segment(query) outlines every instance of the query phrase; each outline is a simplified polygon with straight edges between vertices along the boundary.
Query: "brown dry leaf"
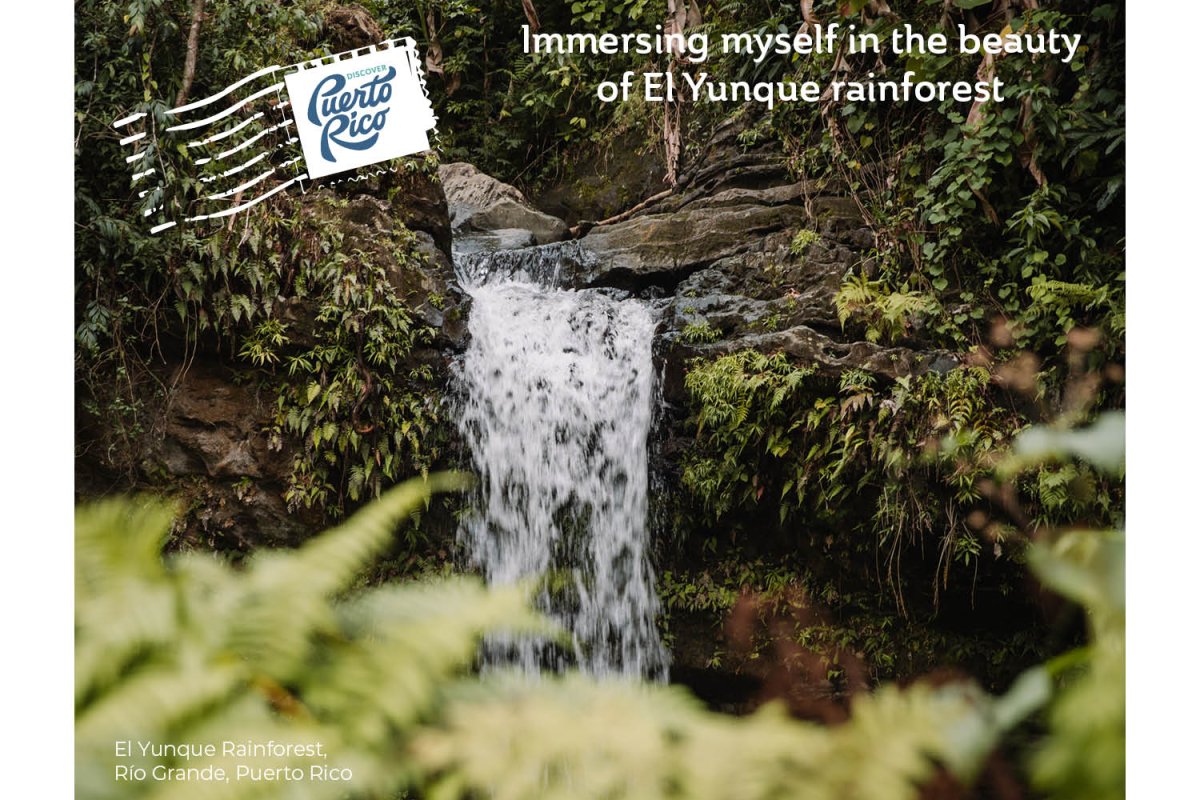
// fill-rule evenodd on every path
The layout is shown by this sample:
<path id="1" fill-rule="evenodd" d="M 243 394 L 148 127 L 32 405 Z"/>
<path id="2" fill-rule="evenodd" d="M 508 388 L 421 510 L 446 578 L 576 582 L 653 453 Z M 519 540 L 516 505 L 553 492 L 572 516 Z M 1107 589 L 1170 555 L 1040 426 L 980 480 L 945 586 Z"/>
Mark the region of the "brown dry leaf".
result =
<path id="1" fill-rule="evenodd" d="M 1084 354 L 1093 350 L 1101 343 L 1102 335 L 1098 329 L 1084 326 L 1075 326 L 1067 333 L 1067 344 L 1073 350 Z"/>
<path id="2" fill-rule="evenodd" d="M 1008 348 L 1013 346 L 1015 342 L 1013 331 L 1010 322 L 1004 318 L 998 318 L 992 324 L 989 336 L 992 343 L 999 348 Z"/>
<path id="3" fill-rule="evenodd" d="M 1023 352 L 999 368 L 994 375 L 994 380 L 1001 386 L 1023 394 L 1033 394 L 1037 387 L 1037 378 L 1040 368 L 1040 361 L 1033 353 Z"/>
<path id="4" fill-rule="evenodd" d="M 990 368 L 992 364 L 992 354 L 985 346 L 979 346 L 972 349 L 967 355 L 964 363 L 970 366 L 977 366 L 986 368 Z"/>
<path id="5" fill-rule="evenodd" d="M 427 12 L 425 20 L 426 32 L 428 40 L 428 46 L 426 54 L 426 70 L 432 74 L 445 75 L 442 65 L 443 57 L 443 50 L 437 34 L 437 27 L 432 6 Z"/>
<path id="6" fill-rule="evenodd" d="M 758 602 L 756 596 L 744 590 L 739 596 L 726 622 L 726 633 L 727 639 L 736 652 L 745 652 L 750 650 L 753 645 L 753 636 L 758 617 Z"/>
<path id="7" fill-rule="evenodd" d="M 432 7 L 427 11 L 425 22 L 428 44 L 425 61 L 427 71 L 432 74 L 442 75 L 447 95 L 451 95 L 461 86 L 461 75 L 457 74 L 446 75 L 443 66 L 443 48 L 437 33 L 438 28 Z"/>
<path id="8" fill-rule="evenodd" d="M 701 24 L 703 20 L 700 10 L 695 0 L 667 0 L 667 18 L 664 23 L 663 28 L 664 35 L 684 32 Z M 678 59 L 686 54 L 672 45 L 671 54 Z"/>
<path id="9" fill-rule="evenodd" d="M 1094 372 L 1089 372 L 1069 380 L 1064 390 L 1062 404 L 1065 413 L 1069 414 L 1082 413 L 1089 409 L 1097 398 L 1101 383 L 1101 374 Z"/>
<path id="10" fill-rule="evenodd" d="M 845 418 L 850 414 L 859 412 L 865 407 L 871 407 L 871 395 L 859 393 L 847 398 L 842 401 L 840 411 L 840 417 Z"/>

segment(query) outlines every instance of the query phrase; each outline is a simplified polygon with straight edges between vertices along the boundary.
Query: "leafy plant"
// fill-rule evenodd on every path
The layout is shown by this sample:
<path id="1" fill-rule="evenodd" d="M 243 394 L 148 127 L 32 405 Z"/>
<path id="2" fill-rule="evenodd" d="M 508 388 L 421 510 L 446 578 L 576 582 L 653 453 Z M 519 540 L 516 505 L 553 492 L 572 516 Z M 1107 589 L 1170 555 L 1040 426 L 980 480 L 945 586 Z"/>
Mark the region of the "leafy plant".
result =
<path id="1" fill-rule="evenodd" d="M 236 797 L 275 789 L 261 778 L 200 783 L 145 777 L 180 770 L 312 769 L 318 743 L 326 756 L 317 766 L 351 770 L 344 781 L 294 780 L 290 793 L 301 798 L 378 796 L 409 787 L 435 797 L 619 798 L 655 796 L 910 799 L 942 769 L 968 787 L 987 756 L 1017 726 L 1049 702 L 1049 733 L 1030 749 L 1034 781 L 1053 798 L 1117 798 L 1124 795 L 1124 537 L 1079 530 L 1030 547 L 1030 565 L 1046 583 L 1087 608 L 1092 636 L 1087 647 L 1025 673 L 1003 696 L 993 699 L 968 683 L 883 688 L 854 697 L 848 721 L 834 727 L 793 720 L 774 704 L 741 719 L 707 712 L 679 689 L 569 676 L 537 682 L 506 676 L 467 681 L 463 676 L 482 633 L 500 627 L 544 631 L 518 589 L 485 591 L 471 583 L 387 586 L 346 594 L 357 572 L 382 549 L 397 519 L 426 500 L 430 490 L 460 485 L 459 479 L 437 476 L 397 487 L 344 524 L 292 552 L 259 552 L 241 571 L 200 552 L 161 558 L 172 510 L 160 500 L 108 500 L 78 510 L 76 537 L 76 687 L 77 793 L 81 798 L 190 796 L 198 784 L 212 797 Z M 124 755 L 112 745 L 127 740 L 151 742 L 271 741 L 283 752 L 269 757 L 224 752 L 197 758 L 170 748 Z M 1079 452 L 1100 452 L 1102 464 L 1122 464 L 1120 439 L 1093 444 L 1094 428 L 1065 441 L 1032 434 L 1021 441 L 1018 468 L 1080 443 Z"/>
<path id="2" fill-rule="evenodd" d="M 700 800 L 734 797 L 761 798 L 784 796 L 812 800 L 854 797 L 869 800 L 900 800 L 917 796 L 917 786 L 935 773 L 932 759 L 955 747 L 947 735 L 968 708 L 965 697 L 920 686 L 902 691 L 890 686 L 857 700 L 848 723 L 832 728 L 790 720 L 779 707 L 768 707 L 743 720 L 705 712 L 696 701 L 679 690 L 617 683 L 597 683 L 573 677 L 534 685 L 518 681 L 483 686 L 449 714 L 441 726 L 416 742 L 417 757 L 441 777 L 432 786 L 443 797 L 466 798 L 485 792 L 496 798 L 618 798 L 683 796 Z"/>
<path id="3" fill-rule="evenodd" d="M 686 325 L 681 332 L 680 336 L 682 340 L 690 344 L 702 344 L 715 342 L 721 338 L 721 332 L 715 328 L 706 320 L 702 320 L 698 322 L 691 322 Z"/>
<path id="4" fill-rule="evenodd" d="M 122 471 L 130 484 L 149 479 L 159 486 L 171 479 L 155 472 L 150 432 L 161 431 L 170 395 L 189 365 L 199 360 L 224 363 L 237 382 L 253 384 L 276 399 L 276 417 L 269 433 L 275 449 L 287 448 L 294 462 L 285 498 L 291 507 L 316 507 L 338 515 L 355 502 L 378 494 L 403 476 L 428 470 L 439 459 L 442 430 L 433 375 L 412 353 L 430 340 L 430 330 L 412 312 L 424 299 L 401 293 L 397 276 L 422 264 L 415 237 L 402 223 L 347 242 L 339 216 L 346 204 L 312 191 L 301 203 L 280 194 L 239 215 L 237 225 L 187 226 L 150 236 L 142 214 L 163 199 L 131 190 L 128 169 L 110 123 L 138 109 L 161 122 L 184 71 L 178 37 L 190 18 L 192 3 L 138 0 L 129 7 L 85 1 L 76 10 L 80 34 L 76 49 L 77 285 L 76 370 L 82 414 L 79 451 L 92 469 Z M 329 46 L 320 3 L 277 4 L 255 1 L 217 4 L 203 15 L 193 96 L 215 91 L 266 65 L 293 63 Z M 153 152 L 166 183 L 180 189 L 180 203 L 205 187 L 168 152 Z M 413 175 L 432 176 L 438 163 L 432 158 L 410 158 L 398 165 L 395 190 Z M 164 364 L 182 368 L 169 378 Z"/>
<path id="5" fill-rule="evenodd" d="M 839 320 L 843 326 L 852 318 L 861 319 L 866 327 L 865 334 L 868 341 L 876 342 L 881 341 L 894 342 L 909 335 L 917 323 L 935 314 L 940 310 L 936 300 L 929 295 L 916 291 L 888 291 L 882 282 L 872 281 L 861 275 L 846 282 L 835 296 L 834 301 Z"/>
<path id="6" fill-rule="evenodd" d="M 413 349 L 432 340 L 432 329 L 416 321 L 380 262 L 360 250 L 345 251 L 338 233 L 324 233 L 320 254 L 301 275 L 305 293 L 316 301 L 312 346 L 270 351 L 287 379 L 278 394 L 274 433 L 280 437 L 287 436 L 302 443 L 294 459 L 290 485 L 285 496 L 290 505 L 340 510 L 347 503 L 378 495 L 405 474 L 427 471 L 438 455 L 440 414 L 430 367 L 411 362 Z M 421 263 L 413 234 L 402 227 L 394 231 L 391 269 L 405 270 Z"/>
<path id="7" fill-rule="evenodd" d="M 992 525 L 993 541 L 986 550 L 966 522 L 985 499 L 980 487 L 1028 418 L 995 401 L 993 373 L 984 367 L 962 367 L 899 378 L 881 387 L 878 377 L 857 368 L 843 372 L 836 383 L 784 355 L 741 351 L 708 360 L 694 359 L 683 381 L 691 401 L 695 445 L 685 457 L 680 483 L 688 505 L 677 512 L 677 522 L 686 529 L 726 526 L 733 540 L 746 528 L 766 547 L 787 541 L 815 548 L 823 557 L 855 561 L 867 556 L 877 565 L 873 571 L 889 587 L 899 609 L 907 616 L 914 575 L 902 568 L 906 549 L 935 543 L 932 612 L 936 610 L 956 568 L 977 574 L 983 564 L 1002 588 L 1011 579 L 1021 548 L 1005 547 L 1006 526 Z M 1120 511 L 1109 487 L 1086 464 L 1041 465 L 1017 481 L 1034 523 L 1046 526 L 1077 518 L 1112 524 Z"/>
<path id="8" fill-rule="evenodd" d="M 76 521 L 76 786 L 80 798 L 184 797 L 201 786 L 209 797 L 241 797 L 275 788 L 271 781 L 236 779 L 238 767 L 300 769 L 306 779 L 290 785 L 295 797 L 344 797 L 346 782 L 309 780 L 312 767 L 349 768 L 357 796 L 385 795 L 413 782 L 412 764 L 397 758 L 398 748 L 443 701 L 442 690 L 469 666 L 481 633 L 499 627 L 540 629 L 520 589 L 486 591 L 472 580 L 385 586 L 345 595 L 360 570 L 384 549 L 396 522 L 421 507 L 433 491 L 460 487 L 462 479 L 441 475 L 398 486 L 346 522 L 292 552 L 258 551 L 241 571 L 206 553 L 186 553 L 164 560 L 160 553 L 170 531 L 174 509 L 160 499 L 111 499 L 78 509 Z M 294 752 L 278 757 L 218 753 L 203 764 L 175 755 L 115 754 L 114 741 L 153 742 L 275 741 L 283 745 L 322 745 L 326 759 Z M 231 781 L 164 782 L 162 770 L 209 765 L 224 768 Z M 115 780 L 118 766 L 146 769 L 146 776 Z"/>
<path id="9" fill-rule="evenodd" d="M 1036 786 L 1056 800 L 1118 800 L 1125 797 L 1125 734 L 1126 676 L 1124 572 L 1125 568 L 1125 532 L 1073 531 L 1034 546 L 1030 553 L 1030 566 L 1046 585 L 1087 609 L 1091 641 L 1085 648 L 1066 654 L 1047 666 L 1052 673 L 1063 675 L 1066 686 L 1049 709 L 1049 734 L 1032 755 L 1032 777 Z"/>
<path id="10" fill-rule="evenodd" d="M 791 255 L 796 256 L 803 255 L 811 245 L 820 239 L 820 235 L 816 232 L 808 229 L 801 229 L 793 237 L 789 245 L 789 251 Z"/>
<path id="11" fill-rule="evenodd" d="M 385 586 L 345 594 L 364 565 L 382 550 L 397 519 L 415 510 L 433 491 L 462 485 L 457 478 L 438 476 L 398 486 L 339 527 L 290 552 L 259 551 L 241 571 L 203 553 L 184 553 L 165 560 L 159 555 L 170 529 L 172 509 L 161 501 L 112 499 L 79 509 L 76 522 L 76 689 L 77 792 L 80 797 L 185 797 L 200 784 L 210 797 L 239 797 L 275 788 L 261 770 L 301 770 L 288 784 L 295 797 L 371 797 L 426 783 L 432 792 L 454 797 L 485 788 L 499 796 L 613 797 L 682 785 L 694 797 L 725 797 L 737 786 L 757 797 L 785 790 L 797 797 L 908 797 L 935 768 L 931 757 L 953 746 L 946 734 L 971 708 L 963 699 L 918 687 L 902 692 L 890 687 L 857 702 L 851 724 L 832 729 L 792 721 L 772 708 L 743 721 L 707 713 L 678 690 L 585 680 L 460 682 L 482 633 L 492 629 L 544 631 L 519 589 L 485 591 L 470 581 Z M 273 742 L 276 752 L 266 755 L 228 751 L 224 742 Z M 188 770 L 221 769 L 230 780 L 163 779 Z M 161 747 L 179 741 L 216 747 L 213 754 L 197 755 Z M 152 752 L 114 750 L 114 742 L 152 742 Z M 313 771 L 337 769 L 342 780 L 313 780 Z"/>

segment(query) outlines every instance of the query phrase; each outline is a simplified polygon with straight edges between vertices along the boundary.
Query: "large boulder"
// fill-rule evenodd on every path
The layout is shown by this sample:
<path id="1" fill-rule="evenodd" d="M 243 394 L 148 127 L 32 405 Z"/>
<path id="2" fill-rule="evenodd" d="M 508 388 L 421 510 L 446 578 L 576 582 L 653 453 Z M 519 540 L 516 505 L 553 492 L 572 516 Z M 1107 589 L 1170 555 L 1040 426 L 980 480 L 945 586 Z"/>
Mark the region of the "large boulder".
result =
<path id="1" fill-rule="evenodd" d="M 459 162 L 441 165 L 439 175 L 449 206 L 450 221 L 454 229 L 460 231 L 492 231 L 521 229 L 529 231 L 538 244 L 561 241 L 567 235 L 567 227 L 561 219 L 534 209 L 519 190 L 484 173 L 470 163 Z"/>
<path id="2" fill-rule="evenodd" d="M 580 240 L 582 247 L 595 256 L 581 282 L 585 285 L 617 285 L 621 286 L 674 285 L 692 273 L 725 258 L 758 250 L 767 236 L 798 224 L 804 217 L 804 208 L 792 205 L 773 206 L 747 203 L 729 206 L 686 208 L 675 212 L 646 214 L 618 223 L 594 228 Z"/>

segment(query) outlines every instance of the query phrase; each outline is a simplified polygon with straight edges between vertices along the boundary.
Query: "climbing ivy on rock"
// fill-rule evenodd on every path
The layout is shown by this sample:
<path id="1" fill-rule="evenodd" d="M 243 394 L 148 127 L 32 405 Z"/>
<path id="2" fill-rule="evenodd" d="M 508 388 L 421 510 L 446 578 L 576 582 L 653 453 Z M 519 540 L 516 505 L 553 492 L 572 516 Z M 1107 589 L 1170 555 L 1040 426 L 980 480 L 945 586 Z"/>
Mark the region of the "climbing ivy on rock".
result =
<path id="1" fill-rule="evenodd" d="M 315 307 L 310 342 L 293 348 L 276 320 L 267 320 L 241 352 L 262 364 L 269 362 L 282 381 L 277 400 L 274 434 L 301 442 L 294 455 L 290 484 L 284 497 L 291 506 L 342 508 L 347 503 L 378 495 L 383 489 L 415 471 L 425 474 L 439 454 L 440 416 L 438 388 L 431 366 L 411 359 L 413 349 L 432 341 L 434 330 L 418 320 L 400 298 L 386 270 L 425 266 L 411 232 L 401 226 L 393 234 L 395 250 L 387 267 L 359 249 L 349 249 L 336 228 L 320 228 L 313 246 L 319 251 L 310 268 L 299 276 L 302 287 L 298 296 Z"/>

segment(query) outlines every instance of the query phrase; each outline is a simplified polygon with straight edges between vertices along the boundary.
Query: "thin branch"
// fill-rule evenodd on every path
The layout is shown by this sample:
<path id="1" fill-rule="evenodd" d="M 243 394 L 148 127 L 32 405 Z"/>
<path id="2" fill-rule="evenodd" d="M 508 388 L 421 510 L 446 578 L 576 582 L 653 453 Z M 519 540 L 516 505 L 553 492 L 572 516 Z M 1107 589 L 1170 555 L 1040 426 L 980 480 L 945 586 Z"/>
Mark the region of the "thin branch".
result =
<path id="1" fill-rule="evenodd" d="M 646 199 L 632 207 L 622 212 L 595 223 L 590 227 L 596 227 L 613 224 L 623 221 L 652 204 L 669 196 L 673 193 L 674 189 L 670 188 L 658 193 Z"/>
<path id="2" fill-rule="evenodd" d="M 522 0 L 523 11 L 528 22 L 531 33 L 537 33 L 540 29 L 540 21 L 532 0 Z"/>

